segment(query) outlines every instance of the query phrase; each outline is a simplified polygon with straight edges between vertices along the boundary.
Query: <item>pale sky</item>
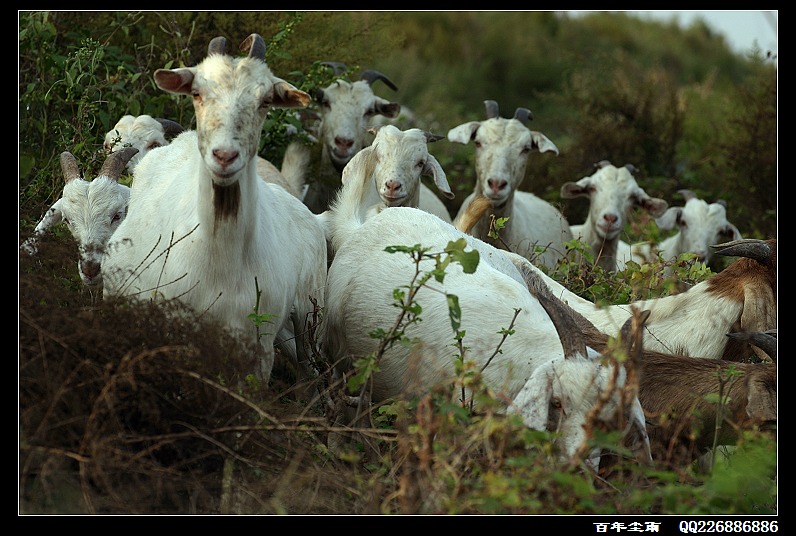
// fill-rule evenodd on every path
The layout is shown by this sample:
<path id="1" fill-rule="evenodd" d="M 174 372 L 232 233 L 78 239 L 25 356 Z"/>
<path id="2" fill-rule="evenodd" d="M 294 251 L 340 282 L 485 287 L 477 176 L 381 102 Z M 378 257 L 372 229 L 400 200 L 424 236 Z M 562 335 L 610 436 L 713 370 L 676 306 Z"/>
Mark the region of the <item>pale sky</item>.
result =
<path id="1" fill-rule="evenodd" d="M 627 11 L 627 13 L 635 14 L 642 18 L 654 18 L 666 23 L 676 19 L 683 28 L 689 27 L 696 19 L 701 18 L 716 31 L 722 33 L 730 46 L 736 53 L 743 54 L 751 50 L 756 41 L 763 54 L 769 51 L 778 54 L 777 39 L 778 10 L 764 11 L 742 10 L 649 10 L 647 11 Z M 584 11 L 569 11 L 570 14 L 576 14 Z"/>

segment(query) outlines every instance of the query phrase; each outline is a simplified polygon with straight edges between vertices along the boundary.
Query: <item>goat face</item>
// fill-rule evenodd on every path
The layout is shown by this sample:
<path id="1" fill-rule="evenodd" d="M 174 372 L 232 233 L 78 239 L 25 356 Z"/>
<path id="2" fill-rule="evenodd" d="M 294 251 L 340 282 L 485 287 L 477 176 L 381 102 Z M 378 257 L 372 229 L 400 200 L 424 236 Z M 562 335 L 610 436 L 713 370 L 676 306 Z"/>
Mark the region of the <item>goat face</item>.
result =
<path id="1" fill-rule="evenodd" d="M 529 130 L 520 120 L 496 117 L 481 122 L 475 121 L 460 125 L 448 131 L 448 140 L 465 144 L 472 140 L 476 148 L 476 174 L 477 178 L 476 193 L 488 198 L 494 206 L 503 205 L 519 187 L 524 179 L 528 158 L 533 150 L 558 152 L 557 147 L 541 133 Z"/>
<path id="2" fill-rule="evenodd" d="M 367 81 L 363 80 L 352 83 L 341 80 L 337 80 L 321 91 L 316 92 L 316 99 L 321 107 L 321 140 L 325 151 L 337 171 L 341 172 L 354 155 L 372 143 L 374 135 L 367 131 L 372 118 L 378 115 L 393 118 L 400 112 L 400 104 L 376 96 Z"/>

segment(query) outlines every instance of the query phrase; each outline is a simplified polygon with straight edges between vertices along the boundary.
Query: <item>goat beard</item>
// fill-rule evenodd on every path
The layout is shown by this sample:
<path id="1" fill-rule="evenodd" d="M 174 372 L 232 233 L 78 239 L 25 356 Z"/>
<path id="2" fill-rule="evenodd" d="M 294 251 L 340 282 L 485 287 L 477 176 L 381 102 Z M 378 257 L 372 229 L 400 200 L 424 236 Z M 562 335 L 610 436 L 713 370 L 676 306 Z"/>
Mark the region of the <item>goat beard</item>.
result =
<path id="1" fill-rule="evenodd" d="M 215 222 L 217 224 L 227 220 L 234 221 L 237 217 L 240 208 L 241 196 L 240 184 L 236 182 L 228 186 L 219 186 L 213 183 L 213 199 Z"/>

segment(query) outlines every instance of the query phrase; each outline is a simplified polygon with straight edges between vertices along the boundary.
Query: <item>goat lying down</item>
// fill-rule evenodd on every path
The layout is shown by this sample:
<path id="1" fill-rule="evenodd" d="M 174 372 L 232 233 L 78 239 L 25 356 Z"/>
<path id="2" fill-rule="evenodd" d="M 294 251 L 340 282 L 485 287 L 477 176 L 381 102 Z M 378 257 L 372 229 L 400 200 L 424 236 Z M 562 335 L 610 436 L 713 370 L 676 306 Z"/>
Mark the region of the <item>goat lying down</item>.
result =
<path id="1" fill-rule="evenodd" d="M 717 255 L 742 257 L 720 272 L 684 292 L 675 295 L 623 304 L 600 306 L 577 295 L 539 269 L 532 267 L 554 294 L 586 318 L 605 334 L 615 336 L 631 315 L 632 307 L 650 311 L 650 316 L 646 323 L 644 343 L 646 348 L 671 353 L 703 358 L 722 358 L 734 361 L 747 361 L 756 355 L 756 360 L 765 361 L 770 359 L 763 350 L 726 335 L 733 331 L 763 332 L 777 328 L 776 271 L 776 240 L 742 239 L 712 246 Z M 465 231 L 481 213 L 474 202 L 466 212 L 457 218 L 457 228 Z M 503 251 L 504 256 L 517 266 L 528 265 L 527 259 L 513 252 Z"/>
<path id="2" fill-rule="evenodd" d="M 689 464 L 715 446 L 733 446 L 739 440 L 741 431 L 776 429 L 777 415 L 777 368 L 775 363 L 737 363 L 719 359 L 698 359 L 639 348 L 638 362 L 639 372 L 639 399 L 646 415 L 647 429 L 654 458 L 679 464 Z M 579 331 L 583 332 L 586 343 L 599 351 L 604 351 L 609 337 L 595 329 L 582 315 L 570 310 Z M 717 422 L 718 403 L 707 396 L 720 393 L 726 398 L 723 417 Z M 641 323 L 647 321 L 650 311 L 641 311 Z"/>
<path id="3" fill-rule="evenodd" d="M 368 334 L 376 329 L 386 329 L 395 323 L 398 312 L 394 304 L 394 290 L 412 282 L 417 267 L 406 255 L 384 251 L 390 246 L 420 244 L 434 252 L 442 252 L 451 241 L 464 240 L 468 247 L 480 252 L 480 262 L 474 273 L 467 273 L 455 262 L 447 267 L 444 280 L 432 282 L 418 293 L 416 300 L 422 308 L 422 322 L 408 326 L 405 335 L 414 342 L 408 346 L 396 344 L 385 352 L 372 379 L 372 401 L 425 391 L 435 385 L 455 380 L 456 359 L 448 298 L 455 295 L 461 308 L 461 329 L 467 331 L 463 342 L 468 348 L 464 360 L 476 362 L 486 384 L 505 405 L 508 412 L 520 414 L 528 427 L 558 432 L 562 457 L 568 458 L 576 454 L 586 438 L 585 426 L 587 415 L 601 397 L 607 401 L 596 419 L 600 421 L 628 423 L 626 430 L 650 457 L 641 408 L 636 398 L 624 399 L 625 368 L 601 365 L 597 355 L 578 340 L 573 329 L 561 326 L 554 299 L 537 298 L 531 293 L 522 274 L 496 248 L 460 231 L 432 214 L 410 207 L 391 207 L 362 221 L 356 203 L 349 203 L 346 184 L 330 210 L 328 225 L 336 250 L 327 278 L 324 320 L 320 326 L 322 344 L 325 354 L 345 371 L 352 361 L 375 351 L 378 343 Z M 500 330 L 513 325 L 515 332 L 501 344 Z M 423 260 L 418 267 L 422 270 L 434 269 L 433 261 Z M 491 357 L 499 346 L 502 352 Z"/>

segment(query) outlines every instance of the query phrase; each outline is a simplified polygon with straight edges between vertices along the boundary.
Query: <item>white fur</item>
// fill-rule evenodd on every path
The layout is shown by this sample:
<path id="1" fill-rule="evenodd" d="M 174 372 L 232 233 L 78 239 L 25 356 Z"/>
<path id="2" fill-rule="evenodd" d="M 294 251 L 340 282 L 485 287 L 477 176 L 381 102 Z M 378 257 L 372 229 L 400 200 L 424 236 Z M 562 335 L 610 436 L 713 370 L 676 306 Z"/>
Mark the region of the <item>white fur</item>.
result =
<path id="1" fill-rule="evenodd" d="M 677 229 L 676 233 L 661 241 L 657 246 L 647 243 L 624 245 L 625 249 L 630 248 L 633 261 L 639 264 L 656 262 L 659 258 L 665 261 L 674 261 L 683 253 L 694 253 L 699 261 L 711 267 L 715 258 L 710 246 L 730 241 L 742 239 L 742 235 L 735 225 L 727 220 L 725 207 L 721 202 L 710 203 L 695 197 L 690 197 L 682 207 L 669 207 L 664 214 L 655 220 L 660 229 L 666 231 Z M 671 273 L 671 267 L 667 267 L 666 273 Z"/>
<path id="2" fill-rule="evenodd" d="M 484 121 L 474 121 L 462 124 L 450 130 L 447 136 L 450 141 L 465 144 L 473 141 L 476 147 L 476 182 L 474 190 L 462 203 L 457 218 L 461 215 L 476 196 L 481 195 L 489 199 L 492 207 L 471 229 L 471 234 L 485 241 L 497 245 L 496 241 L 488 237 L 491 214 L 498 218 L 510 218 L 499 235 L 511 250 L 552 270 L 566 253 L 564 243 L 572 239 L 568 222 L 555 207 L 533 194 L 519 189 L 524 179 L 529 156 L 533 150 L 558 153 L 558 148 L 542 133 L 528 129 L 520 120 L 493 117 Z M 547 248 L 540 254 L 535 252 L 536 247 Z"/>
<path id="3" fill-rule="evenodd" d="M 572 236 L 590 246 L 597 264 L 609 272 L 624 270 L 626 259 L 625 252 L 619 250 L 620 236 L 633 210 L 639 208 L 647 211 L 654 216 L 660 216 L 667 207 L 667 203 L 662 199 L 650 197 L 638 184 L 627 166 L 617 168 L 609 163 L 603 161 L 595 173 L 576 182 L 566 182 L 561 189 L 561 197 L 566 198 L 587 197 L 590 201 L 588 217 L 583 224 L 571 225 Z"/>
<path id="4" fill-rule="evenodd" d="M 484 381 L 497 398 L 504 401 L 508 411 L 520 414 L 533 428 L 546 429 L 555 420 L 563 457 L 571 456 L 584 440 L 583 422 L 607 381 L 611 367 L 600 367 L 599 362 L 586 355 L 564 357 L 561 341 L 547 312 L 529 290 L 521 274 L 499 250 L 424 211 L 409 207 L 392 207 L 363 218 L 358 205 L 360 197 L 352 181 L 345 182 L 342 192 L 326 215 L 336 252 L 328 273 L 325 316 L 320 330 L 328 358 L 343 364 L 374 352 L 379 344 L 368 333 L 379 328 L 387 330 L 396 321 L 399 310 L 394 306 L 393 290 L 410 284 L 415 273 L 415 264 L 406 254 L 385 252 L 387 246 L 419 244 L 433 252 L 442 252 L 449 242 L 464 239 L 469 249 L 479 250 L 480 262 L 476 271 L 467 275 L 458 263 L 448 265 L 443 282 L 433 280 L 417 294 L 416 303 L 422 307 L 421 321 L 408 327 L 405 334 L 413 343 L 407 346 L 396 344 L 386 351 L 373 378 L 372 395 L 374 402 L 406 393 L 420 393 L 437 384 L 454 379 L 456 354 L 446 295 L 457 295 L 462 314 L 460 329 L 465 330 L 466 361 L 474 361 L 480 370 L 499 346 L 502 336 L 499 331 L 510 326 L 516 309 L 520 310 L 514 326 L 516 332 L 505 340 L 499 353 L 483 371 Z M 563 401 L 561 411 L 547 414 L 553 399 Z M 608 414 L 616 412 L 616 396 L 610 397 Z M 433 270 L 433 262 L 421 261 L 420 270 Z"/>
<path id="5" fill-rule="evenodd" d="M 133 116 L 125 114 L 105 136 L 104 147 L 106 152 L 110 153 L 123 147 L 136 147 L 139 151 L 130 161 L 127 166 L 130 172 L 133 172 L 138 163 L 149 151 L 168 144 L 167 133 L 162 120 L 155 119 L 148 115 Z M 283 161 L 281 170 L 264 158 L 258 156 L 257 165 L 257 173 L 264 181 L 280 185 L 293 195 L 301 199 L 304 194 L 306 185 L 306 175 L 309 164 L 309 151 L 299 142 L 291 142 L 287 147 Z M 179 126 L 173 123 L 172 132 Z"/>
<path id="6" fill-rule="evenodd" d="M 307 105 L 309 96 L 274 75 L 260 58 L 234 58 L 221 54 L 211 54 L 196 67 L 156 71 L 155 80 L 163 90 L 193 95 L 198 129 L 183 133 L 170 144 L 148 154 L 137 166 L 131 193 L 129 214 L 112 237 L 106 262 L 105 292 L 145 299 L 180 299 L 200 313 L 208 313 L 239 333 L 255 341 L 255 325 L 248 316 L 256 311 L 255 279 L 261 291 L 258 313 L 273 315 L 272 323 L 262 326 L 260 342 L 264 351 L 259 371 L 266 382 L 271 376 L 277 331 L 296 333 L 300 341 L 286 345 L 286 350 L 307 370 L 308 364 L 305 323 L 313 309 L 312 298 L 323 308 L 323 287 L 326 270 L 326 243 L 321 225 L 303 203 L 282 188 L 260 180 L 256 172 L 257 151 L 263 123 L 270 107 L 298 107 Z M 236 210 L 219 208 L 215 202 L 224 195 L 237 200 Z"/>
<path id="7" fill-rule="evenodd" d="M 65 185 L 61 196 L 45 213 L 35 228 L 32 236 L 21 245 L 21 249 L 29 254 L 36 254 L 38 250 L 38 240 L 49 228 L 64 221 L 78 245 L 79 258 L 77 267 L 81 280 L 86 287 L 98 287 L 102 281 L 102 263 L 108 241 L 112 234 L 126 217 L 131 188 L 118 182 L 119 175 L 109 176 L 104 165 L 98 176 L 90 181 L 78 176 L 65 178 Z M 135 154 L 135 150 L 129 149 L 114 157 L 108 157 L 105 162 L 121 157 L 121 165 Z M 71 153 L 62 153 L 62 165 L 65 155 L 73 160 Z"/>

